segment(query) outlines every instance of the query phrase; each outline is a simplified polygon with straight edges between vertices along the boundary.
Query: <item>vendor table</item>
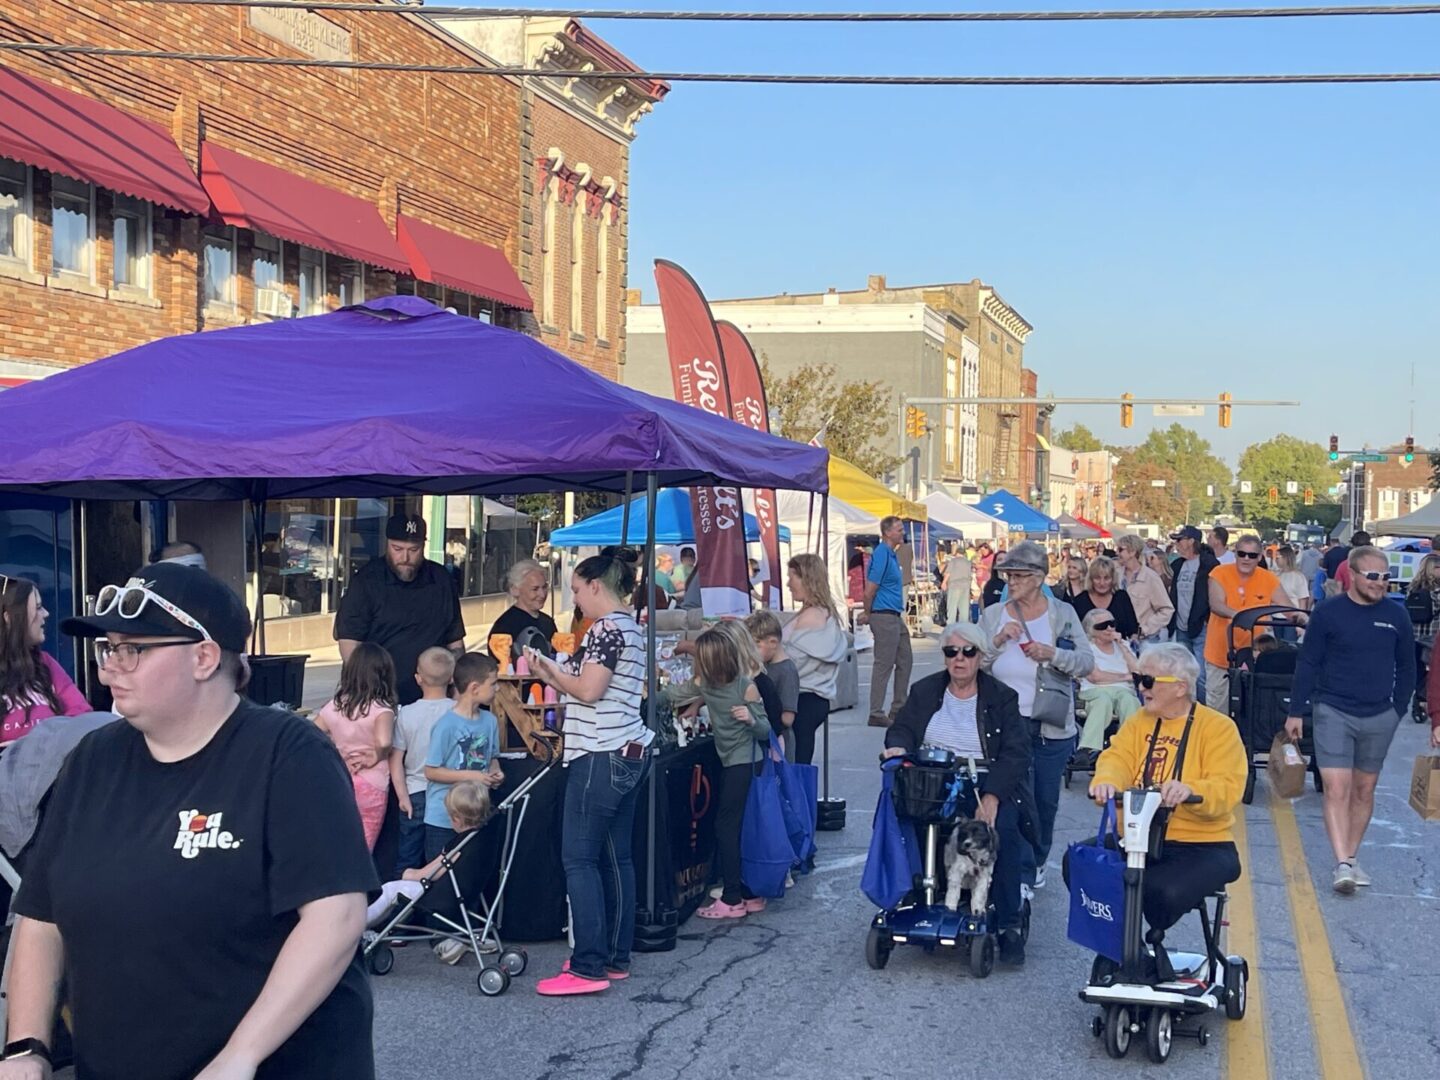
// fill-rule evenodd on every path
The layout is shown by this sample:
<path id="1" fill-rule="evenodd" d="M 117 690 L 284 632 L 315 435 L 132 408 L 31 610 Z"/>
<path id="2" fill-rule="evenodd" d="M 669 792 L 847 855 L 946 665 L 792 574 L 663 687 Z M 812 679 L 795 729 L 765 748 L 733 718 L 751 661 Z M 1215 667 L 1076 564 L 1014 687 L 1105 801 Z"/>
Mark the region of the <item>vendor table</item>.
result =
<path id="1" fill-rule="evenodd" d="M 552 940 L 564 936 L 567 918 L 565 877 L 561 860 L 561 838 L 566 772 L 558 765 L 532 789 L 523 825 L 516 840 L 515 853 L 501 916 L 500 929 L 503 939 L 525 942 Z M 506 778 L 494 796 L 498 802 L 544 766 L 535 757 L 506 757 L 500 760 Z M 504 829 L 505 821 L 496 819 L 491 825 Z"/>

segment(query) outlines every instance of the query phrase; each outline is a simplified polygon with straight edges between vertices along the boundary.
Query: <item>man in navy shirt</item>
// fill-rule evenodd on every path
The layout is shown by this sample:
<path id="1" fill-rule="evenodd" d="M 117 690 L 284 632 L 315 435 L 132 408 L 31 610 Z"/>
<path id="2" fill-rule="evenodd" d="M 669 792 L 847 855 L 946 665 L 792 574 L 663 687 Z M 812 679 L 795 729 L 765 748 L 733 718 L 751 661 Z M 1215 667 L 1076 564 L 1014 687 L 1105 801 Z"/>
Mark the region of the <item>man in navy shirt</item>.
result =
<path id="1" fill-rule="evenodd" d="M 869 623 L 874 633 L 874 644 L 869 721 L 869 726 L 888 727 L 906 702 L 913 663 L 912 648 L 904 618 L 904 578 L 897 554 L 904 537 L 903 521 L 896 516 L 888 516 L 880 522 L 881 542 L 876 548 L 869 567 L 864 593 L 864 612 L 860 621 Z M 887 715 L 884 707 L 887 687 L 893 671 L 894 692 L 891 710 Z"/>
<path id="2" fill-rule="evenodd" d="M 1318 605 L 1312 614 L 1298 661 L 1286 727 L 1291 738 L 1299 739 L 1304 714 L 1312 713 L 1315 756 L 1324 782 L 1324 814 L 1327 833 L 1337 860 L 1332 887 L 1345 895 L 1372 882 L 1358 864 L 1358 850 L 1372 816 L 1376 783 L 1395 731 L 1409 707 L 1416 680 L 1414 630 L 1404 605 L 1387 601 L 1388 558 L 1372 546 L 1357 546 L 1348 552 L 1349 590 Z"/>

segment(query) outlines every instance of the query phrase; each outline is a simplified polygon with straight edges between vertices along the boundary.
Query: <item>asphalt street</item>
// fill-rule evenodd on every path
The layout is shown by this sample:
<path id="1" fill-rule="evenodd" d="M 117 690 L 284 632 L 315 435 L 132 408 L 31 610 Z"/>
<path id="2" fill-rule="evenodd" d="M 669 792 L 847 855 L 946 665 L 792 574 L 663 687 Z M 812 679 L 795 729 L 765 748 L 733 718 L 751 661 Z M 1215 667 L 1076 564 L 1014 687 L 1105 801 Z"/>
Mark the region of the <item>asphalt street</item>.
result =
<path id="1" fill-rule="evenodd" d="M 849 710 L 831 719 L 831 791 L 849 800 L 848 828 L 821 836 L 817 870 L 767 911 L 735 924 L 686 923 L 673 953 L 636 955 L 632 978 L 590 998 L 550 1000 L 534 994 L 535 980 L 555 972 L 568 954 L 562 942 L 529 945 L 530 967 L 502 998 L 480 997 L 473 958 L 447 968 L 423 948 L 400 951 L 392 974 L 374 980 L 376 1057 L 382 1078 L 500 1075 L 517 1080 L 724 1077 L 889 1077 L 1152 1076 L 1168 1071 L 1194 1078 L 1433 1078 L 1440 1073 L 1440 957 L 1434 945 L 1440 918 L 1440 824 L 1422 822 L 1407 803 L 1411 764 L 1426 745 L 1426 728 L 1405 722 L 1384 771 L 1364 861 L 1376 884 L 1349 898 L 1333 894 L 1319 799 L 1310 788 L 1296 801 L 1273 804 L 1263 779 L 1244 818 L 1243 879 L 1233 888 L 1232 951 L 1248 951 L 1253 973 L 1249 1016 L 1238 1024 L 1211 1017 L 1209 1046 L 1179 1039 L 1167 1066 L 1151 1066 L 1138 1044 L 1123 1062 L 1110 1061 L 1089 1027 L 1094 1010 L 1078 1000 L 1091 957 L 1065 939 L 1067 899 L 1057 871 L 1063 844 L 1094 830 L 1097 818 L 1079 779 L 1062 797 L 1050 884 L 1037 895 L 1026 967 L 976 980 L 955 955 L 897 949 L 885 971 L 871 971 L 862 957 L 866 929 L 873 910 L 858 889 L 878 788 L 876 758 L 883 732 L 865 726 L 864 710 Z M 940 667 L 934 639 L 917 643 L 916 677 Z M 1187 920 L 1168 939 L 1178 947 L 1199 943 L 1198 920 Z M 322 688 L 322 668 L 308 682 Z"/>

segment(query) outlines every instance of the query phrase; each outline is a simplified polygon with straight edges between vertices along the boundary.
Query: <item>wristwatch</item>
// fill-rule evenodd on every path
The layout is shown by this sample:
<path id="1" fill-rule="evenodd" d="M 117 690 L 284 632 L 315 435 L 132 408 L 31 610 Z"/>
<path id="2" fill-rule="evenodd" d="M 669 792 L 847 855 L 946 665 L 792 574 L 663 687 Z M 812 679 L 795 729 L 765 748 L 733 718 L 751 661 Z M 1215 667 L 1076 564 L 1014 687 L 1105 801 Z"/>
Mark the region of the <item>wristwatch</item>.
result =
<path id="1" fill-rule="evenodd" d="M 49 1066 L 54 1067 L 50 1049 L 43 1040 L 31 1037 L 14 1041 L 6 1044 L 3 1053 L 3 1060 L 8 1060 L 32 1056 L 40 1058 Z"/>

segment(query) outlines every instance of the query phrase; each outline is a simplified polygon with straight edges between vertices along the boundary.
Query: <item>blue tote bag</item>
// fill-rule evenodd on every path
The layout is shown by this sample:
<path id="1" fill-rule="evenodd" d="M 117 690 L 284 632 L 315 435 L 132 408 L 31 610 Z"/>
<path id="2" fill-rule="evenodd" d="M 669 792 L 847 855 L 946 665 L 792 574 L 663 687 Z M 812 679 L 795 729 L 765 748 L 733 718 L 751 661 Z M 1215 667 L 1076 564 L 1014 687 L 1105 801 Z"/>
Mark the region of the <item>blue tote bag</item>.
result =
<path id="1" fill-rule="evenodd" d="M 779 772 L 769 753 L 760 753 L 760 772 L 753 777 L 748 794 L 742 822 L 741 839 L 741 866 L 743 879 L 747 887 L 759 897 L 782 898 L 785 890 L 785 878 L 795 860 L 795 853 L 789 835 Z"/>
<path id="2" fill-rule="evenodd" d="M 779 742 L 772 733 L 770 743 L 772 757 L 778 755 L 780 760 L 775 763 L 779 776 L 787 830 L 796 863 L 806 864 L 815 854 L 814 836 L 816 829 L 818 789 L 818 767 L 786 762 Z"/>
<path id="3" fill-rule="evenodd" d="M 918 843 L 913 826 L 901 823 L 896 813 L 892 796 L 894 770 L 900 766 L 897 760 L 882 765 L 882 785 L 872 825 L 872 834 L 861 882 L 862 893 L 878 907 L 887 910 L 894 908 L 913 887 L 915 878 L 922 870 Z"/>
<path id="4" fill-rule="evenodd" d="M 1118 963 L 1123 961 L 1123 931 L 1125 915 L 1124 871 L 1126 859 L 1121 852 L 1102 846 L 1115 824 L 1115 807 L 1112 799 L 1105 804 L 1095 844 L 1075 843 L 1068 848 L 1070 901 L 1067 935 L 1070 940 Z"/>

